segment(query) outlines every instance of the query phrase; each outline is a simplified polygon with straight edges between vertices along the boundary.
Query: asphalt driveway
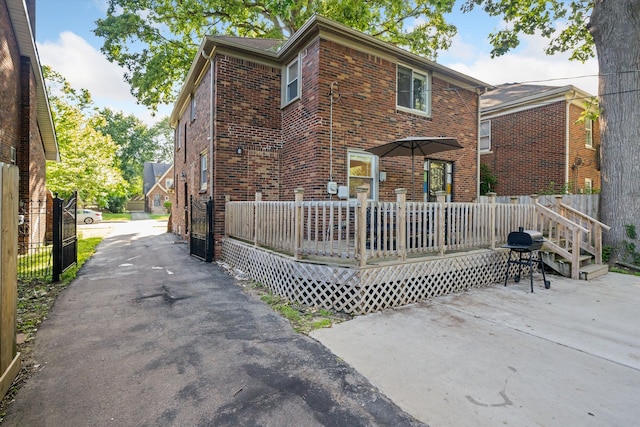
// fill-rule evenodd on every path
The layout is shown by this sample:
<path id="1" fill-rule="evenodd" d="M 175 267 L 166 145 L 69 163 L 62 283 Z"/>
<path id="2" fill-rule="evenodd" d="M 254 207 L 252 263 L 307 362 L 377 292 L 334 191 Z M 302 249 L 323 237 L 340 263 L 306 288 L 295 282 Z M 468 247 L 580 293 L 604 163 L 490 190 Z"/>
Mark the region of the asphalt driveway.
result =
<path id="1" fill-rule="evenodd" d="M 529 293 L 529 280 L 505 287 L 498 285 L 439 298 L 404 308 L 363 316 L 327 329 L 315 331 L 312 335 L 366 377 L 404 410 L 431 426 L 633 426 L 640 421 L 640 277 L 611 273 L 588 283 L 552 276 L 551 290 L 544 289 L 541 277 L 535 278 L 535 293 Z"/>
<path id="2" fill-rule="evenodd" d="M 85 264 L 76 280 L 60 294 L 50 315 L 38 331 L 34 355 L 41 367 L 18 393 L 3 422 L 7 426 L 298 426 L 408 426 L 422 424 L 401 410 L 353 369 L 311 338 L 294 332 L 289 323 L 260 301 L 244 294 L 231 277 L 215 264 L 207 264 L 190 257 L 186 245 L 177 243 L 156 221 L 143 221 L 113 224 L 113 233 L 99 245 L 96 254 Z"/>

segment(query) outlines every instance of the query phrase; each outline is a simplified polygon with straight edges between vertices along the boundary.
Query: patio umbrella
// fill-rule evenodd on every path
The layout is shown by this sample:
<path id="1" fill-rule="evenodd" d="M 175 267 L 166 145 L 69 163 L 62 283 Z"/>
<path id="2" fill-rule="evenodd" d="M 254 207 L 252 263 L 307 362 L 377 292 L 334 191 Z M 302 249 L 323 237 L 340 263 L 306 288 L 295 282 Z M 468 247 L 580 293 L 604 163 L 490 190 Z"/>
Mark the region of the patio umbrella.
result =
<path id="1" fill-rule="evenodd" d="M 414 158 L 416 154 L 423 157 L 436 153 L 444 151 L 459 149 L 463 148 L 455 138 L 441 137 L 408 137 L 400 139 L 378 146 L 365 150 L 380 157 L 385 157 L 402 156 L 411 157 L 412 175 L 412 197 L 415 201 L 414 182 Z"/>

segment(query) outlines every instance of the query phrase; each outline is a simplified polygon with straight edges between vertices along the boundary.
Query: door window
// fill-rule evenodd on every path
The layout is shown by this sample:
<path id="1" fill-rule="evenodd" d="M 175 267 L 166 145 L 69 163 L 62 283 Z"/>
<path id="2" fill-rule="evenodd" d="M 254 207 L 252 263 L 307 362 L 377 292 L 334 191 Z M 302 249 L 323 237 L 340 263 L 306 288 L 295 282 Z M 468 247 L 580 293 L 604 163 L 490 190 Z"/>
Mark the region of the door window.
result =
<path id="1" fill-rule="evenodd" d="M 433 160 L 426 160 L 424 166 L 424 186 L 425 200 L 432 202 L 436 202 L 436 193 L 439 191 L 446 191 L 446 201 L 450 203 L 452 194 L 452 174 L 453 164 L 449 162 Z"/>

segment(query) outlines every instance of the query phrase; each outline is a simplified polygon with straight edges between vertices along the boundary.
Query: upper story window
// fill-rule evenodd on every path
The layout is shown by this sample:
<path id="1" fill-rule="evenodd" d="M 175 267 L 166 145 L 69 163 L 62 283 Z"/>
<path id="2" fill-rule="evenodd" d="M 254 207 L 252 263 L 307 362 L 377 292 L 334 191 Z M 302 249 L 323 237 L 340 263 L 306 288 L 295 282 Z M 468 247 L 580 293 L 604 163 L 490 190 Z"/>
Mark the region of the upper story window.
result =
<path id="1" fill-rule="evenodd" d="M 585 121 L 585 131 L 586 137 L 585 142 L 585 146 L 589 148 L 594 148 L 593 145 L 593 123 L 592 119 L 588 118 L 585 118 L 584 123 Z"/>
<path id="2" fill-rule="evenodd" d="M 486 152 L 491 151 L 491 120 L 485 120 L 480 123 L 480 148 L 479 146 L 480 151 Z"/>
<path id="3" fill-rule="evenodd" d="M 165 181 L 165 188 L 168 189 L 172 189 L 174 188 L 173 179 L 171 178 L 167 178 Z"/>
<path id="4" fill-rule="evenodd" d="M 412 112 L 420 112 L 430 116 L 431 112 L 431 79 L 429 74 L 421 72 L 403 66 L 397 65 L 397 106 L 401 109 L 406 109 Z"/>
<path id="5" fill-rule="evenodd" d="M 294 100 L 300 97 L 300 84 L 300 62 L 298 58 L 287 65 L 284 74 L 284 103 L 285 105 Z"/>
<path id="6" fill-rule="evenodd" d="M 176 146 L 176 150 L 180 149 L 181 145 L 182 147 L 181 132 L 180 123 L 178 122 L 177 126 L 176 124 L 175 134 Z"/>
<path id="7" fill-rule="evenodd" d="M 194 94 L 192 94 L 190 98 L 190 120 L 193 121 L 195 120 L 196 116 L 196 100 Z"/>
<path id="8" fill-rule="evenodd" d="M 207 171 L 208 169 L 207 152 L 205 151 L 200 154 L 200 189 L 203 190 L 207 189 Z"/>

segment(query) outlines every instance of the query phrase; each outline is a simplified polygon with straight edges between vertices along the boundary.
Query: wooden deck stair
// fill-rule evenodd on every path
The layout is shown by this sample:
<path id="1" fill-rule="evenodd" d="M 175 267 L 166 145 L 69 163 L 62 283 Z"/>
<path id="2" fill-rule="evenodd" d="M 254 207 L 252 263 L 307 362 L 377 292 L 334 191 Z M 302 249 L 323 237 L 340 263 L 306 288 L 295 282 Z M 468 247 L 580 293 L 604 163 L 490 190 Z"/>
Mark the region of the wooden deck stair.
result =
<path id="1" fill-rule="evenodd" d="M 579 256 L 579 280 L 589 280 L 594 279 L 608 273 L 610 267 L 606 264 L 598 264 L 594 263 L 594 257 L 589 254 Z M 571 272 L 572 260 L 568 258 L 559 255 L 552 251 L 541 250 L 540 254 L 545 265 L 565 277 L 571 277 Z"/>

